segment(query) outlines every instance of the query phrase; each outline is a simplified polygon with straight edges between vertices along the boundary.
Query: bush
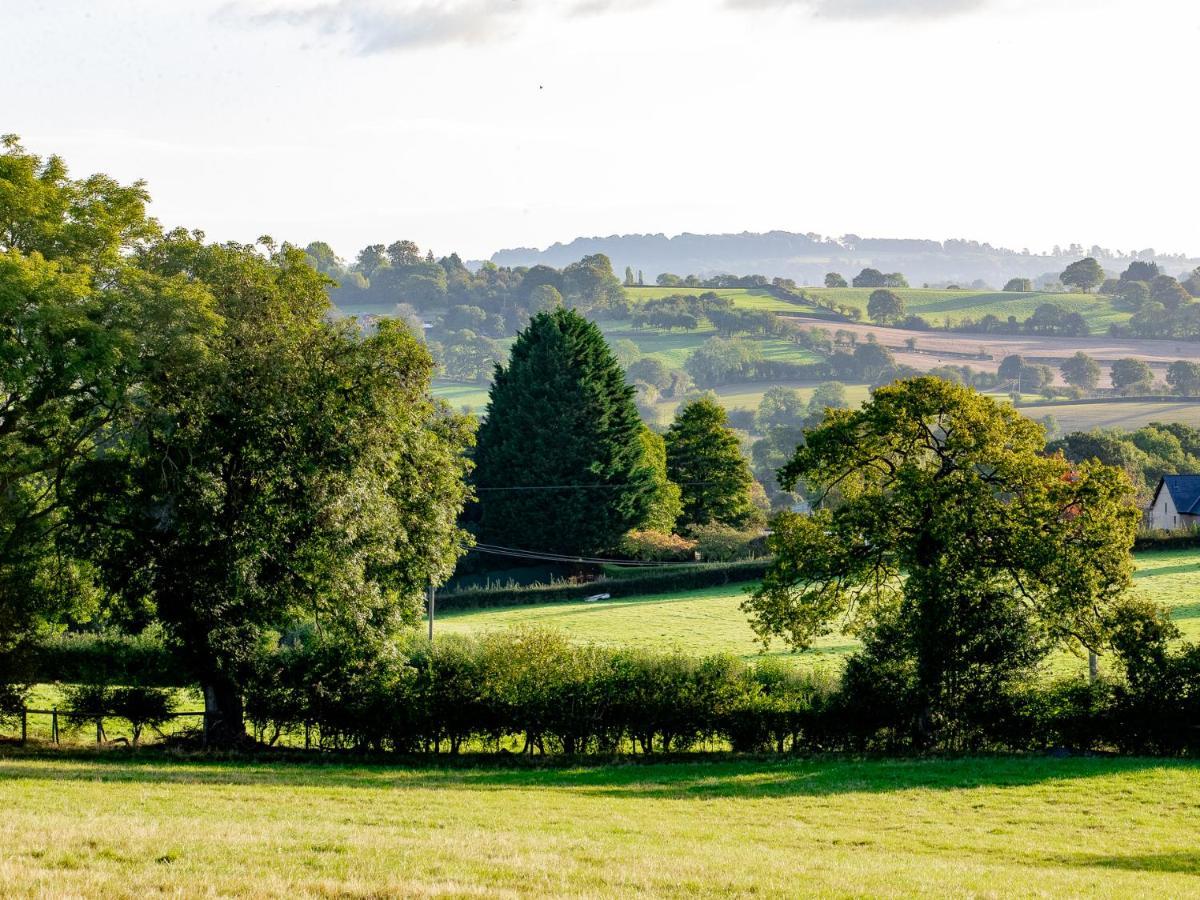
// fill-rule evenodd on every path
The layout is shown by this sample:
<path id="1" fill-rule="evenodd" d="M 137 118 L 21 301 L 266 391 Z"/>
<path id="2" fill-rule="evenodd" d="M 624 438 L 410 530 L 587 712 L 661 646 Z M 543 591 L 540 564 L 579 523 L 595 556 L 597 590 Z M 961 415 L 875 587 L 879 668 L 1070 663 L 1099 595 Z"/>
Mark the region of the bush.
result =
<path id="1" fill-rule="evenodd" d="M 686 561 L 694 558 L 696 542 L 678 535 L 649 530 L 639 531 L 630 531 L 623 539 L 620 548 L 621 553 L 633 559 L 651 561 Z"/>
<path id="2" fill-rule="evenodd" d="M 34 655 L 34 680 L 43 682 L 96 683 L 153 686 L 181 686 L 191 683 L 188 673 L 181 668 L 178 661 L 165 645 L 160 635 L 154 633 L 132 636 L 113 633 L 66 634 L 53 637 L 40 645 Z"/>
<path id="3" fill-rule="evenodd" d="M 176 707 L 174 692 L 169 690 L 143 687 L 122 687 L 112 691 L 109 700 L 109 708 L 112 714 L 129 722 L 132 732 L 132 745 L 137 746 L 145 728 L 149 727 L 157 731 L 172 717 Z"/>
<path id="4" fill-rule="evenodd" d="M 766 540 L 761 529 L 741 529 L 714 523 L 690 528 L 689 532 L 702 559 L 711 562 L 730 562 L 763 558 L 767 556 Z"/>

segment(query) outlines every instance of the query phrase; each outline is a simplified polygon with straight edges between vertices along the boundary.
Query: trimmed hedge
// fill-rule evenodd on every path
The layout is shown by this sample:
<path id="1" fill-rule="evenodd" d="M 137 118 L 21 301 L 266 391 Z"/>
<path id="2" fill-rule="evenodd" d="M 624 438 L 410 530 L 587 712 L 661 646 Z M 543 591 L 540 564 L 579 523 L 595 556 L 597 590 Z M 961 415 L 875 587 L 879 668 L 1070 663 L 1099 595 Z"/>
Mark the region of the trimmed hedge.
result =
<path id="1" fill-rule="evenodd" d="M 85 684 L 178 687 L 193 683 L 161 640 L 152 636 L 134 636 L 111 634 L 69 634 L 55 637 L 40 645 L 34 653 L 33 672 L 35 681 Z"/>
<path id="2" fill-rule="evenodd" d="M 438 610 L 452 610 L 525 605 L 575 600 L 601 593 L 608 593 L 615 597 L 635 596 L 650 593 L 663 593 L 704 588 L 760 580 L 770 564 L 769 558 L 730 563 L 694 564 L 684 567 L 669 567 L 662 571 L 651 569 L 642 574 L 600 579 L 582 584 L 557 584 L 499 589 L 462 591 L 437 596 Z"/>
<path id="3" fill-rule="evenodd" d="M 1139 533 L 1135 539 L 1133 548 L 1135 552 L 1190 549 L 1200 547 L 1200 529 L 1190 529 L 1185 531 L 1172 532 L 1164 531 L 1144 531 Z"/>

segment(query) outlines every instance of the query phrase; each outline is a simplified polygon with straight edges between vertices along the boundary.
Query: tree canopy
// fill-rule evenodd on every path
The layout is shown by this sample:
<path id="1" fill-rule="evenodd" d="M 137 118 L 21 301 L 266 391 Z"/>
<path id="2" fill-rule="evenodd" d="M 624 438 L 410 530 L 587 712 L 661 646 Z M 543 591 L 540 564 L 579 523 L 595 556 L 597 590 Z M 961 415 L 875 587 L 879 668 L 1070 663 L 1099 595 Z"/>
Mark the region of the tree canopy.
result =
<path id="1" fill-rule="evenodd" d="M 750 490 L 753 480 L 735 434 L 728 428 L 726 410 L 711 397 L 705 396 L 681 408 L 666 435 L 667 471 L 670 479 L 681 488 L 683 509 L 681 522 L 686 525 L 706 525 L 714 522 L 734 526 L 746 525 L 754 518 L 756 510 L 751 500 Z"/>
<path id="2" fill-rule="evenodd" d="M 1121 471 L 1093 462 L 1073 463 L 1045 453 L 1044 430 L 1010 407 L 935 378 L 920 377 L 881 388 L 858 411 L 830 410 L 780 473 L 785 489 L 803 481 L 815 494 L 819 509 L 810 517 L 784 513 L 776 518 L 771 545 L 778 557 L 759 590 L 743 604 L 761 638 L 779 637 L 799 649 L 848 620 L 865 633 L 872 653 L 908 684 L 916 703 L 912 728 L 923 733 L 953 722 L 964 704 L 986 696 L 989 686 L 1025 671 L 1054 643 L 1103 649 L 1109 637 L 1113 616 L 1131 582 L 1130 549 L 1139 518 L 1128 479 Z"/>
<path id="3" fill-rule="evenodd" d="M 656 494 L 654 470 L 645 457 L 641 422 L 633 400 L 635 392 L 597 327 L 572 310 L 560 309 L 535 315 L 513 345 L 507 366 L 498 366 L 490 392 L 486 419 L 479 429 L 476 478 L 481 502 L 480 536 L 485 541 L 518 548 L 577 554 L 596 554 L 615 549 L 624 533 L 645 523 Z"/>

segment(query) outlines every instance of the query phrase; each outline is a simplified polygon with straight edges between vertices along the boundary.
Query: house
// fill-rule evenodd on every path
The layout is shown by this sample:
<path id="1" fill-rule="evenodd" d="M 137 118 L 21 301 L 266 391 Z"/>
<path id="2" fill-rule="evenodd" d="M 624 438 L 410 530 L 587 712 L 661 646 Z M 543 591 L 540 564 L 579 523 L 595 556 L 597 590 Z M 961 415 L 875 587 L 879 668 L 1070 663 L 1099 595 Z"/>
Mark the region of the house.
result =
<path id="1" fill-rule="evenodd" d="M 1147 513 L 1147 526 L 1152 529 L 1174 531 L 1200 528 L 1200 475 L 1167 475 L 1160 480 Z"/>

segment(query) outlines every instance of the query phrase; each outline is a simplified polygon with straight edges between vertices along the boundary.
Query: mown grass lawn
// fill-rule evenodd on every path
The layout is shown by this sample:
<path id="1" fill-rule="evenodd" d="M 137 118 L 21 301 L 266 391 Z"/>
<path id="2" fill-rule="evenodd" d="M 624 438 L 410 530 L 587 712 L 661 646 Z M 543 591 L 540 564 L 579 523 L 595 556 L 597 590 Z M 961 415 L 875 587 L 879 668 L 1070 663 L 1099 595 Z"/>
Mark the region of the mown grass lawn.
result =
<path id="1" fill-rule="evenodd" d="M 1200 808 L 1200 765 L 1178 761 L 1022 758 L 933 761 L 704 761 L 566 768 L 388 768 L 344 764 L 318 765 L 165 761 L 142 762 L 109 754 L 92 759 L 0 758 L 0 891 L 6 896 L 142 897 L 153 894 L 291 897 L 478 896 L 520 897 L 709 896 L 1185 896 L 1200 893 L 1200 855 L 1194 836 Z"/>
<path id="2" fill-rule="evenodd" d="M 729 653 L 751 660 L 763 653 L 739 605 L 751 585 L 734 585 L 694 591 L 667 593 L 589 603 L 570 601 L 528 606 L 445 612 L 438 616 L 438 633 L 474 634 L 514 626 L 529 625 L 559 629 L 575 641 L 612 646 L 629 646 L 652 650 L 677 650 L 693 655 Z M 1186 640 L 1200 641 L 1200 549 L 1143 553 L 1136 556 L 1135 590 L 1169 607 Z M 803 666 L 834 668 L 858 643 L 853 637 L 840 633 L 819 639 L 812 650 L 793 655 L 776 641 L 766 655 L 788 656 Z M 1086 661 L 1064 653 L 1053 659 L 1052 670 L 1057 674 L 1086 671 Z"/>

